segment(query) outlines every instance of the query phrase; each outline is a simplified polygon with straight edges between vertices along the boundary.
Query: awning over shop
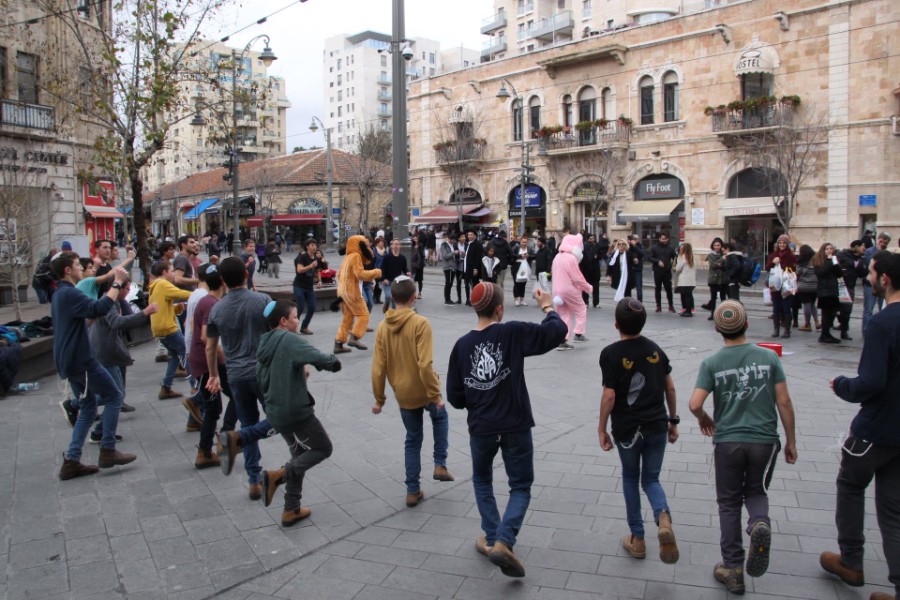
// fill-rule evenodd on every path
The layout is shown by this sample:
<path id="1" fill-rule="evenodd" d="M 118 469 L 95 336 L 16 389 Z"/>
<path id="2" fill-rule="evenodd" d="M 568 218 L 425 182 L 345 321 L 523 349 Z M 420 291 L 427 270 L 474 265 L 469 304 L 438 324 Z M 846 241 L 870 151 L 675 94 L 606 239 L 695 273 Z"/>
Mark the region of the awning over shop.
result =
<path id="1" fill-rule="evenodd" d="M 780 64 L 780 60 L 776 51 L 770 46 L 758 46 L 745 49 L 736 57 L 734 65 L 734 72 L 735 76 L 739 77 L 746 74 L 757 73 L 773 74 L 775 70 Z"/>
<path id="2" fill-rule="evenodd" d="M 96 219 L 103 218 L 103 219 L 118 218 L 123 218 L 124 215 L 119 211 L 112 207 L 108 207 L 88 206 L 84 209 Z"/>
<path id="3" fill-rule="evenodd" d="M 325 214 L 280 214 L 271 216 L 272 225 L 283 225 L 287 226 L 313 224 L 322 224 L 325 220 Z M 263 226 L 265 216 L 261 215 L 257 215 L 249 218 L 247 222 L 250 227 L 259 227 Z"/>
<path id="4" fill-rule="evenodd" d="M 214 204 L 219 202 L 219 198 L 209 198 L 203 200 L 186 214 L 184 216 L 184 220 L 196 220 L 200 215 Z"/>
<path id="5" fill-rule="evenodd" d="M 618 214 L 618 218 L 625 221 L 665 221 L 669 219 L 671 214 L 683 201 L 683 199 L 672 199 L 670 200 L 654 200 L 632 201 L 627 204 L 625 210 Z"/>
<path id="6" fill-rule="evenodd" d="M 450 223 L 458 220 L 459 216 L 457 205 L 448 206 L 446 205 L 441 205 L 424 214 L 414 218 L 416 224 L 429 224 Z M 490 213 L 489 209 L 477 204 L 471 205 L 462 205 L 462 212 L 463 217 L 480 217 Z"/>

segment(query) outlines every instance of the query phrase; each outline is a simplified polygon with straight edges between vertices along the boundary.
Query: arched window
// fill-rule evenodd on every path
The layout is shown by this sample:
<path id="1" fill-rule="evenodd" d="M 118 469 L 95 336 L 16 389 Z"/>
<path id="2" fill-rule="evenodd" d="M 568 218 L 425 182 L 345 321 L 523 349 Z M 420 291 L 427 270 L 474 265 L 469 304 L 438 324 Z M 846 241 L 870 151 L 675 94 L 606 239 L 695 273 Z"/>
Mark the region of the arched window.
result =
<path id="1" fill-rule="evenodd" d="M 643 125 L 654 123 L 654 100 L 653 96 L 654 88 L 654 83 L 652 77 L 646 76 L 639 81 L 640 115 L 640 123 Z"/>
<path id="2" fill-rule="evenodd" d="M 612 91 L 608 86 L 601 91 L 601 117 L 608 120 L 611 120 L 615 119 L 615 112 L 612 95 Z"/>
<path id="3" fill-rule="evenodd" d="M 565 95 L 563 98 L 563 126 L 570 127 L 574 125 L 573 104 L 571 95 Z"/>
<path id="4" fill-rule="evenodd" d="M 541 127 L 541 111 L 540 98 L 536 96 L 532 96 L 529 101 L 529 127 L 531 131 L 532 140 L 537 137 L 537 132 Z"/>
<path id="5" fill-rule="evenodd" d="M 787 189 L 787 185 L 783 175 L 773 169 L 763 168 L 749 168 L 739 172 L 733 176 L 729 182 L 727 190 L 727 198 L 752 198 L 785 196 Z"/>
<path id="6" fill-rule="evenodd" d="M 678 75 L 673 71 L 668 71 L 663 78 L 663 86 L 664 122 L 671 122 L 679 119 L 679 90 Z"/>
<path id="7" fill-rule="evenodd" d="M 742 99 L 747 99 L 763 97 L 773 95 L 774 85 L 774 78 L 772 74 L 768 73 L 764 73 L 754 72 L 741 75 L 741 83 Z"/>
<path id="8" fill-rule="evenodd" d="M 588 86 L 581 91 L 578 97 L 578 121 L 591 121 L 596 120 L 596 92 L 593 87 Z"/>
<path id="9" fill-rule="evenodd" d="M 521 100 L 513 100 L 512 107 L 512 117 L 513 121 L 512 125 L 513 133 L 513 141 L 523 141 L 523 109 Z"/>

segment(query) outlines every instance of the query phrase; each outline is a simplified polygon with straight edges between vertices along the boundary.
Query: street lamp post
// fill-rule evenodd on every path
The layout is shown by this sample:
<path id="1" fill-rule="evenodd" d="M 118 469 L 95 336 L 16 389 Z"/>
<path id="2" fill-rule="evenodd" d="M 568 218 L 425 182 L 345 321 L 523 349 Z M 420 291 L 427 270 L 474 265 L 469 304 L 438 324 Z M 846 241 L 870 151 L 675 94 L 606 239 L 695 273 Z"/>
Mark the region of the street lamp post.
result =
<path id="1" fill-rule="evenodd" d="M 239 168 L 240 158 L 238 145 L 237 90 L 237 77 L 242 68 L 243 60 L 253 44 L 261 39 L 265 39 L 265 47 L 259 58 L 267 68 L 277 59 L 270 47 L 270 39 L 268 35 L 258 35 L 251 40 L 239 54 L 234 48 L 231 53 L 232 63 L 232 129 L 230 155 L 230 169 L 233 197 L 232 201 L 234 237 L 233 244 L 233 255 L 240 255 L 241 249 L 240 230 L 239 183 Z M 241 68 L 237 68 L 240 62 Z"/>
<path id="2" fill-rule="evenodd" d="M 526 196 L 526 184 L 530 173 L 532 169 L 530 165 L 530 151 L 531 143 L 525 140 L 525 118 L 524 103 L 522 97 L 518 93 L 513 85 L 507 80 L 503 79 L 499 90 L 496 97 L 502 99 L 507 99 L 512 97 L 514 103 L 518 102 L 520 113 L 520 131 L 522 138 L 522 156 L 520 178 L 520 209 L 518 235 L 521 239 L 525 232 Z M 512 89 L 512 94 L 507 91 L 506 86 Z"/>
<path id="3" fill-rule="evenodd" d="M 309 129 L 314 134 L 320 127 L 324 130 L 326 138 L 326 161 L 327 193 L 328 207 L 325 222 L 325 248 L 326 252 L 333 248 L 332 234 L 333 192 L 333 160 L 331 140 L 331 129 L 325 127 L 323 122 L 317 117 L 313 116 Z M 319 126 L 316 125 L 317 121 Z"/>

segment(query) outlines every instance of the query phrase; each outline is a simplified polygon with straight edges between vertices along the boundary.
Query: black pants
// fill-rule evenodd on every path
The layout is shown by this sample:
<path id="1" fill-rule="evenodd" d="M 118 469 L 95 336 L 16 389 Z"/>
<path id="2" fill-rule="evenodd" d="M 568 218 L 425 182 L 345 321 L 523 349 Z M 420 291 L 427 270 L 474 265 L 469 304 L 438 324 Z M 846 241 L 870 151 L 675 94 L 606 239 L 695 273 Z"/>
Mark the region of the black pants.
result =
<path id="1" fill-rule="evenodd" d="M 687 287 L 683 286 L 679 288 L 680 299 L 683 311 L 693 313 L 695 309 L 693 291 L 695 287 Z"/>
<path id="2" fill-rule="evenodd" d="M 853 569 L 863 569 L 864 544 L 865 492 L 870 483 L 875 479 L 875 503 L 877 518 L 882 537 L 884 554 L 888 565 L 889 579 L 900 596 L 900 448 L 877 446 L 851 435 L 844 443 L 840 468 L 837 478 L 836 522 L 842 563 Z"/>
<path id="3" fill-rule="evenodd" d="M 820 338 L 825 338 L 832 337 L 831 330 L 834 326 L 834 322 L 837 312 L 836 308 L 829 308 L 821 307 L 822 317 Z"/>
<path id="4" fill-rule="evenodd" d="M 658 270 L 654 270 L 655 299 L 657 307 L 661 306 L 661 295 L 662 287 L 666 288 L 665 289 L 669 308 L 673 306 L 672 275 L 671 270 L 665 269 Z"/>
<path id="5" fill-rule="evenodd" d="M 755 443 L 724 442 L 715 444 L 714 455 L 717 500 L 720 523 L 720 546 L 724 565 L 728 568 L 743 567 L 745 554 L 741 529 L 742 507 L 746 506 L 749 517 L 747 531 L 759 520 L 769 523 L 769 504 L 767 490 L 771 482 L 775 464 L 781 443 Z"/>
<path id="6" fill-rule="evenodd" d="M 414 276 L 414 280 L 417 284 L 418 289 L 418 293 L 421 294 L 423 287 L 424 271 L 424 267 L 415 270 L 413 274 Z"/>
<path id="7" fill-rule="evenodd" d="M 481 278 L 479 276 L 471 275 L 466 275 L 466 302 L 469 303 L 470 301 L 470 290 L 474 288 L 477 284 L 481 282 Z"/>
<path id="8" fill-rule="evenodd" d="M 455 273 L 457 273 L 456 269 L 446 269 L 443 271 L 445 279 L 444 288 L 444 298 L 446 303 L 452 302 L 451 297 L 451 293 L 453 285 L 454 279 L 456 279 Z M 459 288 L 457 284 L 457 295 L 459 298 Z"/>
<path id="9" fill-rule="evenodd" d="M 592 295 L 582 292 L 582 298 L 586 306 L 591 306 L 590 300 L 592 300 L 592 305 L 595 307 L 599 305 L 599 280 L 588 279 L 588 283 L 590 283 L 592 287 Z"/>
<path id="10" fill-rule="evenodd" d="M 514 298 L 524 298 L 526 293 L 527 281 L 515 281 L 513 287 L 513 292 Z"/>
<path id="11" fill-rule="evenodd" d="M 729 283 L 727 287 L 728 294 L 728 298 L 735 300 L 740 301 L 740 287 L 741 287 L 739 283 Z"/>
<path id="12" fill-rule="evenodd" d="M 720 302 L 728 299 L 728 286 L 724 284 L 709 284 L 710 294 L 710 299 L 708 305 L 710 311 L 714 311 L 717 301 L 717 295 Z"/>
<path id="13" fill-rule="evenodd" d="M 289 448 L 292 458 L 284 465 L 285 471 L 285 512 L 299 509 L 301 505 L 302 487 L 305 474 L 308 470 L 331 456 L 333 449 L 330 439 L 319 420 L 314 415 L 303 421 L 294 431 L 281 433 Z"/>
<path id="14" fill-rule="evenodd" d="M 198 447 L 203 450 L 212 450 L 217 424 L 222 412 L 222 404 L 221 393 L 213 394 L 206 389 L 206 385 L 209 380 L 209 374 L 205 373 L 197 380 L 203 404 L 203 419 L 200 430 L 200 439 Z M 224 393 L 231 399 L 231 394 L 224 365 L 219 365 L 220 382 Z M 236 420 L 235 413 L 231 426 L 232 431 Z M 230 401 L 229 406 L 234 413 L 234 409 Z M 225 427 L 223 422 L 223 431 L 230 430 Z"/>

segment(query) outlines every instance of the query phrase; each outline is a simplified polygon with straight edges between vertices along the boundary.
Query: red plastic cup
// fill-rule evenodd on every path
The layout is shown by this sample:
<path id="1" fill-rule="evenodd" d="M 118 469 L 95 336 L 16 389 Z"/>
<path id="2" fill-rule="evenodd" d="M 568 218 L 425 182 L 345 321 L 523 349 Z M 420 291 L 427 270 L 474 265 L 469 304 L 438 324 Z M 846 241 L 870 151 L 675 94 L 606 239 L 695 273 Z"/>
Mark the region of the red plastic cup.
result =
<path id="1" fill-rule="evenodd" d="M 776 343 L 762 342 L 756 344 L 760 347 L 765 348 L 772 350 L 780 357 L 782 356 L 782 351 L 783 347 L 782 344 Z"/>

